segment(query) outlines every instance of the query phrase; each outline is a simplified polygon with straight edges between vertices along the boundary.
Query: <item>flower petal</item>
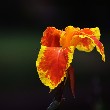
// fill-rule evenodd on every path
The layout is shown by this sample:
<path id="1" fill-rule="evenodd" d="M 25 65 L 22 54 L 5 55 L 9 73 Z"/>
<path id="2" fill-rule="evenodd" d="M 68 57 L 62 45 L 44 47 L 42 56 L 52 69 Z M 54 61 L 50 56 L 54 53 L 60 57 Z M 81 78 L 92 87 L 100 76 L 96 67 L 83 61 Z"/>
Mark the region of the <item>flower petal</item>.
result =
<path id="1" fill-rule="evenodd" d="M 57 84 L 60 84 L 62 80 L 63 82 L 64 78 L 65 76 L 66 78 L 66 71 L 70 65 L 70 64 L 72 61 L 73 57 L 74 47 L 72 46 L 68 48 L 63 49 L 60 47 L 51 47 L 41 46 L 41 47 L 36 63 L 37 69 L 39 76 L 39 77 L 41 81 L 44 85 L 49 86 L 50 89 L 53 89 L 59 85 Z"/>
<path id="2" fill-rule="evenodd" d="M 75 98 L 75 83 L 74 85 L 75 82 L 74 69 L 71 65 L 70 66 L 67 71 L 68 71 L 69 76 L 70 80 L 70 85 L 72 93 L 72 94 Z"/>
<path id="3" fill-rule="evenodd" d="M 81 51 L 89 52 L 93 50 L 95 46 L 91 40 L 92 39 L 86 38 L 88 37 L 82 38 L 81 38 L 81 34 L 79 37 L 82 39 L 79 39 L 81 40 L 77 43 L 76 48 Z"/>
<path id="4" fill-rule="evenodd" d="M 41 43 L 43 46 L 54 47 L 59 47 L 60 45 L 60 36 L 62 32 L 62 31 L 57 29 L 54 27 L 46 27 L 48 28 L 44 31 L 43 36 L 41 39 Z"/>
<path id="5" fill-rule="evenodd" d="M 82 40 L 79 42 L 79 44 L 77 45 L 77 47 L 76 47 L 79 50 L 88 52 L 87 51 L 91 51 L 96 46 L 97 51 L 102 55 L 102 60 L 105 61 L 104 47 L 103 44 L 95 36 L 91 35 L 91 36 L 86 36 L 86 35 L 79 35 L 80 38 L 82 38 Z M 85 42 L 87 42 L 85 43 Z M 89 43 L 90 42 L 90 43 Z M 86 44 L 87 43 L 87 44 Z"/>
<path id="6" fill-rule="evenodd" d="M 94 27 L 96 28 L 90 28 L 90 29 L 93 33 L 94 36 L 99 40 L 100 40 L 100 35 L 101 37 L 100 31 L 98 27 Z"/>
<path id="7" fill-rule="evenodd" d="M 98 40 L 97 39 L 95 36 L 90 36 L 90 38 L 96 46 L 97 51 L 102 55 L 102 60 L 105 61 L 105 57 L 104 48 L 103 44 Z"/>
<path id="8" fill-rule="evenodd" d="M 87 52 L 89 52 L 93 50 L 95 46 L 92 40 L 88 37 L 83 37 L 83 38 L 80 36 L 93 36 L 97 38 L 99 41 L 100 37 L 100 34 L 101 36 L 100 31 L 98 27 L 95 28 L 85 28 L 80 30 L 80 35 L 79 35 L 81 39 L 80 40 L 80 41 L 77 46 L 76 48 L 79 50 Z"/>
<path id="9" fill-rule="evenodd" d="M 60 40 L 60 44 L 63 48 L 71 46 L 73 46 L 73 39 L 72 41 L 74 35 L 74 38 L 78 38 L 77 37 L 80 33 L 80 28 L 76 28 L 72 26 L 68 26 L 66 27 L 64 32 L 62 32 Z M 75 47 L 75 43 L 76 45 L 78 40 L 79 39 L 75 40 L 74 45 Z"/>

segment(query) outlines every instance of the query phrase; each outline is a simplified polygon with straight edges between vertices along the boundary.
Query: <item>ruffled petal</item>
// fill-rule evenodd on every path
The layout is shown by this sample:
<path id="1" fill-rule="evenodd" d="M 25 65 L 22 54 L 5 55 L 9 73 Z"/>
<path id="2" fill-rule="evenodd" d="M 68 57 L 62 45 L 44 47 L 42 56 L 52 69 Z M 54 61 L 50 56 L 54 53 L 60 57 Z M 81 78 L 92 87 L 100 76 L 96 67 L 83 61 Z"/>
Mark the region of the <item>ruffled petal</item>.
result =
<path id="1" fill-rule="evenodd" d="M 76 47 L 78 50 L 85 51 L 85 52 L 89 52 L 93 50 L 95 46 L 92 40 L 90 38 L 87 37 L 83 37 L 82 39 L 80 39 L 80 42 L 78 43 L 77 47 Z M 85 28 L 80 30 L 80 35 L 79 36 L 83 35 L 82 36 L 93 36 L 96 37 L 98 40 L 100 39 L 100 31 L 98 27 L 95 28 Z M 81 38 L 81 37 L 80 37 Z"/>
<path id="2" fill-rule="evenodd" d="M 90 35 L 92 36 L 80 35 L 78 36 L 81 38 L 82 38 L 78 45 L 75 47 L 79 50 L 88 52 L 86 51 L 90 51 L 96 46 L 97 51 L 102 55 L 102 60 L 105 61 L 104 47 L 102 43 L 94 36 Z M 91 42 L 87 44 L 86 45 L 87 42 Z M 85 42 L 86 39 L 86 44 Z"/>
<path id="3" fill-rule="evenodd" d="M 80 41 L 76 47 L 78 50 L 82 51 L 89 52 L 93 50 L 95 46 L 92 40 L 88 37 L 82 37 L 84 38 L 79 37 L 81 38 Z M 100 37 L 100 34 L 101 36 L 100 31 L 98 27 L 95 28 L 85 28 L 80 30 L 80 34 L 79 36 L 83 35 L 81 36 L 93 36 L 96 37 L 99 41 Z"/>
<path id="4" fill-rule="evenodd" d="M 94 49 L 95 46 L 91 39 L 86 37 L 84 38 L 79 37 L 81 38 L 79 42 L 77 43 L 76 48 L 81 51 L 90 52 Z"/>
<path id="5" fill-rule="evenodd" d="M 65 47 L 73 46 L 73 44 L 74 44 L 74 46 L 76 45 L 79 39 L 76 38 L 78 37 L 79 34 L 80 34 L 80 28 L 76 28 L 72 26 L 68 26 L 66 27 L 64 32 L 62 32 L 62 34 L 61 33 L 60 44 L 62 47 L 65 48 Z M 72 40 L 74 36 L 75 42 Z M 77 40 L 76 39 L 77 39 Z M 73 42 L 74 42 L 74 43 Z"/>
<path id="6" fill-rule="evenodd" d="M 49 47 L 59 47 L 60 45 L 60 36 L 62 32 L 62 31 L 57 29 L 54 27 L 47 27 L 45 31 L 43 33 L 43 37 L 41 39 L 41 45 Z"/>
<path id="7" fill-rule="evenodd" d="M 59 85 L 57 84 L 60 84 L 62 80 L 63 82 L 64 78 L 65 76 L 66 78 L 66 71 L 70 65 L 71 61 L 72 62 L 74 50 L 74 47 L 72 46 L 68 48 L 63 49 L 60 47 L 51 47 L 41 46 L 41 47 L 36 63 L 36 65 L 39 77 L 41 81 L 44 85 L 49 86 L 50 89 L 53 89 Z"/>
<path id="8" fill-rule="evenodd" d="M 90 28 L 90 29 L 95 37 L 99 40 L 100 40 L 100 35 L 101 37 L 100 31 L 98 27 L 94 27 L 96 28 Z"/>
<path id="9" fill-rule="evenodd" d="M 95 36 L 90 36 L 90 38 L 96 46 L 97 51 L 102 55 L 102 59 L 105 63 L 105 58 L 104 47 L 102 43 L 98 40 L 97 39 Z"/>

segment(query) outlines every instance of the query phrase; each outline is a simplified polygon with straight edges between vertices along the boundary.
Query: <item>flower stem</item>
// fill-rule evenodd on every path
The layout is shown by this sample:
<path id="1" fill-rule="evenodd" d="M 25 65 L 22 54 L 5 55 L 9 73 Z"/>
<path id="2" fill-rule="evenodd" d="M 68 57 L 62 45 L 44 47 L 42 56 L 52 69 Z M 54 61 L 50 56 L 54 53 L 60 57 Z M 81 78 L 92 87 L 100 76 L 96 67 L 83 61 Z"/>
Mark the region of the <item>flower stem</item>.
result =
<path id="1" fill-rule="evenodd" d="M 66 83 L 67 77 L 63 80 L 65 81 L 60 82 L 62 83 L 60 84 L 59 85 L 56 89 L 56 91 L 54 95 L 54 98 L 52 102 L 47 109 L 48 110 L 57 110 L 62 102 L 66 99 L 64 97 L 63 99 L 63 94 L 64 88 Z"/>

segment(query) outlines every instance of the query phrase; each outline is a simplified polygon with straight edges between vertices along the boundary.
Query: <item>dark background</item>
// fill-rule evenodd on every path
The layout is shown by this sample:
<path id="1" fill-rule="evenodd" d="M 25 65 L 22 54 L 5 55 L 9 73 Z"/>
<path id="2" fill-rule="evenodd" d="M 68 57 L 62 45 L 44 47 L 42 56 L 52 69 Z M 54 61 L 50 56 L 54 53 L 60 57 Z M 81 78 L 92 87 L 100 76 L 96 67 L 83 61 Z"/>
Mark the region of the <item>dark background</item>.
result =
<path id="1" fill-rule="evenodd" d="M 35 0 L 5 0 L 0 2 L 0 110 L 6 110 L 10 109 L 19 110 L 46 110 L 53 98 L 53 92 L 49 94 L 49 88 L 42 84 L 38 77 L 36 66 L 36 61 L 37 57 L 40 47 L 40 40 L 42 36 L 43 32 L 47 26 L 53 26 L 59 29 L 64 29 L 66 26 L 71 25 L 82 28 L 89 27 L 100 27 L 101 37 L 100 41 L 104 44 L 106 58 L 106 62 L 101 61 L 101 56 L 95 49 L 89 53 L 82 52 L 75 50 L 73 63 L 72 64 L 75 69 L 75 90 L 76 98 L 74 99 L 69 88 L 69 81 L 65 88 L 64 95 L 66 99 L 61 106 L 60 110 L 74 109 L 75 110 L 109 110 L 110 88 L 109 83 L 110 71 L 109 67 L 110 63 L 110 31 L 109 33 L 110 25 L 110 10 L 108 1 L 94 0 L 90 1 L 88 0 L 78 1 L 80 0 L 72 1 L 67 1 Z"/>

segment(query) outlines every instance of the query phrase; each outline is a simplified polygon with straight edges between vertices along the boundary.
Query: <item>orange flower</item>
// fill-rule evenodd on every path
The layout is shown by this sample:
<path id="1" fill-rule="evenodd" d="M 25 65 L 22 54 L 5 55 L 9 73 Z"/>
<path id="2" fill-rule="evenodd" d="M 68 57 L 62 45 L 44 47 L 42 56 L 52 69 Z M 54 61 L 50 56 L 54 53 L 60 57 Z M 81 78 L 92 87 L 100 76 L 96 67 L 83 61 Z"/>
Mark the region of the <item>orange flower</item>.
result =
<path id="1" fill-rule="evenodd" d="M 70 66 L 70 64 L 72 61 L 75 48 L 76 48 L 81 51 L 89 52 L 93 50 L 96 45 L 97 52 L 98 51 L 102 56 L 102 60 L 105 61 L 105 57 L 103 44 L 99 41 L 100 39 L 100 32 L 98 27 L 94 28 L 83 28 L 85 29 L 76 28 L 72 26 L 67 26 L 63 32 L 63 30 L 59 30 L 54 27 L 46 27 L 48 28 L 44 31 L 43 36 L 41 39 L 41 48 L 39 52 L 38 59 L 37 57 L 36 65 L 39 77 L 41 81 L 44 85 L 49 86 L 50 89 L 53 89 L 59 85 L 64 79 L 64 77 L 66 77 L 67 70 Z"/>

